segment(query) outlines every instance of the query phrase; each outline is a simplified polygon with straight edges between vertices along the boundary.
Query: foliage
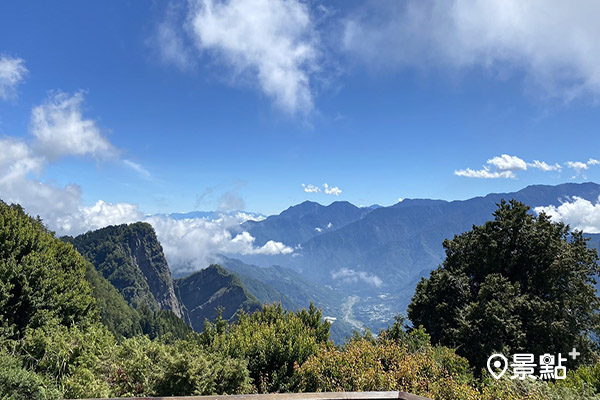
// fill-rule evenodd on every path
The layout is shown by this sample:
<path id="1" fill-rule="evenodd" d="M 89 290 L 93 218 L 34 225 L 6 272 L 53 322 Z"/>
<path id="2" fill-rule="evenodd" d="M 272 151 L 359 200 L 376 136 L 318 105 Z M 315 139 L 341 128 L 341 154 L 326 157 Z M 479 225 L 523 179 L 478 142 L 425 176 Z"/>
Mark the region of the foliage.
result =
<path id="1" fill-rule="evenodd" d="M 221 316 L 226 319 L 236 319 L 236 313 L 240 310 L 251 313 L 260 309 L 262 305 L 255 296 L 248 292 L 238 277 L 230 273 L 219 265 L 213 264 L 208 267 L 176 281 L 177 288 L 183 303 L 189 311 L 189 319 L 192 326 L 196 331 L 201 331 L 205 320 L 214 320 L 217 315 L 217 309 L 221 309 Z"/>
<path id="2" fill-rule="evenodd" d="M 85 260 L 69 245 L 58 240 L 43 226 L 42 222 L 26 215 L 21 207 L 16 205 L 8 205 L 0 201 L 0 339 L 19 339 L 27 329 L 35 329 L 55 322 L 65 325 L 97 320 L 98 316 L 95 302 L 88 284 L 85 280 Z"/>
<path id="3" fill-rule="evenodd" d="M 121 293 L 127 302 L 135 307 L 145 305 L 154 310 L 161 308 L 155 296 L 162 290 L 172 284 L 170 272 L 160 244 L 151 225 L 140 222 L 127 225 L 110 226 L 75 237 L 64 237 L 63 240 L 72 243 L 79 252 L 94 265 L 97 270 Z M 146 275 L 142 270 L 146 270 Z"/>
<path id="4" fill-rule="evenodd" d="M 123 341 L 118 348 L 109 367 L 108 380 L 111 384 L 111 396 L 140 396 L 205 395 L 247 393 L 251 388 L 245 361 L 215 354 L 208 354 L 196 341 L 182 340 L 170 344 L 160 340 L 152 341 L 143 335 Z"/>
<path id="5" fill-rule="evenodd" d="M 458 356 L 450 349 L 443 347 L 434 347 L 428 344 L 418 349 L 409 349 L 408 342 L 417 343 L 423 335 L 423 330 L 414 330 L 399 341 L 388 337 L 384 333 L 378 340 L 370 340 L 361 338 L 353 339 L 342 348 L 322 346 L 317 354 L 309 358 L 307 362 L 298 369 L 301 391 L 375 391 L 400 390 L 441 399 L 451 397 L 439 395 L 444 391 L 457 395 L 464 395 L 475 390 L 472 386 L 473 378 L 470 374 L 468 363 L 464 358 Z"/>
<path id="6" fill-rule="evenodd" d="M 321 311 L 311 304 L 308 310 L 304 309 L 295 313 L 284 310 L 280 303 L 273 305 L 265 305 L 262 310 L 251 315 L 242 313 L 237 322 L 229 325 L 219 317 L 212 323 L 207 321 L 204 331 L 201 335 L 201 343 L 212 352 L 215 351 L 234 358 L 247 360 L 250 374 L 256 391 L 260 393 L 289 391 L 293 389 L 295 368 L 317 353 L 319 346 L 327 344 L 329 333 L 329 322 L 321 322 Z"/>
<path id="7" fill-rule="evenodd" d="M 407 312 L 415 325 L 423 325 L 434 343 L 458 348 L 458 353 L 466 357 L 477 370 L 483 367 L 488 357 L 495 352 L 510 354 L 524 351 L 535 354 L 566 354 L 575 346 L 583 355 L 576 361 L 583 362 L 594 360 L 596 347 L 589 336 L 598 328 L 600 303 L 595 291 L 595 276 L 599 273 L 597 252 L 588 248 L 581 232 L 570 232 L 569 227 L 561 223 L 554 223 L 543 213 L 536 217 L 528 213 L 529 207 L 513 200 L 508 203 L 503 201 L 499 204 L 493 220 L 444 242 L 446 258 L 442 265 L 419 283 Z"/>
<path id="8" fill-rule="evenodd" d="M 1 350 L 0 355 L 0 400 L 43 400 L 58 399 L 60 395 L 59 391 L 50 383 L 48 379 L 28 369 L 24 368 L 20 359 Z"/>
<path id="9" fill-rule="evenodd" d="M 117 336 L 131 337 L 142 333 L 142 328 L 140 322 L 140 315 L 134 308 L 129 305 L 115 287 L 98 272 L 88 261 L 86 264 L 86 279 L 89 283 L 92 289 L 92 293 L 97 303 L 100 310 L 102 324 L 106 325 L 110 331 Z"/>

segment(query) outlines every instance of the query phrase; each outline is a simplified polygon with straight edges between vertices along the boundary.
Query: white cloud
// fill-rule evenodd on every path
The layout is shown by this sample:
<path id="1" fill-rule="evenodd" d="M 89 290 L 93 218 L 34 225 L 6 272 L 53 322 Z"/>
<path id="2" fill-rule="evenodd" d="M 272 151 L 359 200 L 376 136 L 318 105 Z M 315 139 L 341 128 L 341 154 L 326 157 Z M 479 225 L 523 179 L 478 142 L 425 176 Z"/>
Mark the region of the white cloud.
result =
<path id="1" fill-rule="evenodd" d="M 352 269 L 344 268 L 339 270 L 332 272 L 332 278 L 336 280 L 340 280 L 345 283 L 357 283 L 362 282 L 370 285 L 376 287 L 382 287 L 383 282 L 380 278 L 373 274 L 368 273 L 363 271 L 356 271 Z"/>
<path id="2" fill-rule="evenodd" d="M 146 179 L 150 179 L 152 176 L 148 170 L 147 170 L 141 165 L 130 160 L 124 159 L 123 164 L 130 168 Z"/>
<path id="3" fill-rule="evenodd" d="M 583 171 L 588 169 L 589 168 L 587 164 L 583 162 L 576 161 L 576 162 L 569 161 L 564 164 L 569 168 L 571 168 L 575 170 L 577 174 L 579 174 Z"/>
<path id="4" fill-rule="evenodd" d="M 160 59 L 166 64 L 172 64 L 183 70 L 190 68 L 194 63 L 193 57 L 185 43 L 183 38 L 175 26 L 173 19 L 169 17 L 168 19 L 159 24 L 152 40 L 159 52 Z"/>
<path id="5" fill-rule="evenodd" d="M 325 183 L 320 187 L 310 184 L 308 185 L 302 184 L 302 188 L 303 187 L 305 192 L 310 193 L 319 193 L 324 192 L 325 194 L 329 194 L 333 195 L 338 196 L 342 193 L 342 191 L 339 187 L 335 186 L 331 187 L 326 183 Z"/>
<path id="6" fill-rule="evenodd" d="M 518 157 L 516 156 L 512 156 L 505 154 L 500 155 L 502 156 L 497 156 L 487 161 L 487 164 L 491 165 L 496 167 L 497 171 L 503 172 L 506 171 L 510 171 L 527 170 L 527 163 Z"/>
<path id="7" fill-rule="evenodd" d="M 32 114 L 32 128 L 35 138 L 32 147 L 23 141 L 8 137 L 0 139 L 0 197 L 4 202 L 21 204 L 28 214 L 41 216 L 45 224 L 59 235 L 75 235 L 110 225 L 146 221 L 153 225 L 171 265 L 197 269 L 206 266 L 210 259 L 219 253 L 275 255 L 292 253 L 293 249 L 278 242 L 270 241 L 259 247 L 254 245 L 255 239 L 247 232 L 239 232 L 241 223 L 250 220 L 260 221 L 266 217 L 243 212 L 221 213 L 214 219 L 203 218 L 176 220 L 167 216 L 146 216 L 135 203 L 111 203 L 99 199 L 93 206 L 84 206 L 80 187 L 74 184 L 62 186 L 54 183 L 41 181 L 37 177 L 56 157 L 71 154 L 88 154 L 99 155 L 114 148 L 100 134 L 92 121 L 82 119 L 79 107 L 82 100 L 79 94 L 72 97 L 60 94 L 47 104 L 37 107 Z M 150 175 L 142 166 L 129 160 L 122 160 L 123 164 L 143 175 Z M 50 159 L 47 152 L 53 138 L 58 142 L 56 151 Z M 227 196 L 221 201 L 239 205 L 239 200 L 234 196 Z M 76 148 L 78 142 L 83 148 Z"/>
<path id="8" fill-rule="evenodd" d="M 54 159 L 69 155 L 92 155 L 99 158 L 109 157 L 116 154 L 116 150 L 102 134 L 93 120 L 83 118 L 81 107 L 84 101 L 83 92 L 78 92 L 73 95 L 58 92 L 51 95 L 46 102 L 33 109 L 30 127 L 31 133 L 36 137 L 35 150 L 50 159 Z"/>
<path id="9" fill-rule="evenodd" d="M 517 0 L 455 0 L 440 2 L 428 2 L 414 0 L 401 2 L 390 1 L 369 3 L 345 21 L 344 48 L 369 65 L 381 68 L 427 68 L 433 65 L 449 69 L 482 68 L 493 71 L 500 79 L 510 74 L 525 74 L 525 82 L 534 81 L 547 95 L 560 96 L 568 100 L 586 93 L 600 94 L 600 27 L 596 17 L 600 12 L 600 3 L 595 1 L 549 3 L 542 0 L 521 1 Z"/>
<path id="10" fill-rule="evenodd" d="M 222 253 L 245 254 L 260 254 L 271 255 L 292 253 L 293 249 L 279 242 L 269 241 L 261 247 L 254 247 L 255 238 L 245 231 L 235 235 L 231 233 L 246 219 L 240 219 L 223 214 L 219 218 L 212 220 L 200 218 L 177 220 L 164 216 L 151 216 L 145 218 L 155 229 L 171 267 L 182 272 L 186 272 L 205 267 L 215 255 Z"/>
<path id="11" fill-rule="evenodd" d="M 500 155 L 487 160 L 487 164 L 481 170 L 474 170 L 470 168 L 455 170 L 454 175 L 472 178 L 480 178 L 489 179 L 506 178 L 504 179 L 516 178 L 515 171 L 524 171 L 531 167 L 545 172 L 556 171 L 562 171 L 561 165 L 557 163 L 552 166 L 544 161 L 534 160 L 534 163 L 529 163 L 516 156 L 512 156 L 505 154 Z M 576 164 L 569 162 L 564 165 L 574 168 L 575 167 L 587 169 L 587 164 L 583 163 Z M 589 161 L 595 161 L 591 159 Z"/>
<path id="12" fill-rule="evenodd" d="M 308 185 L 302 184 L 302 188 L 303 187 L 305 192 L 310 193 L 316 193 L 321 192 L 321 189 L 317 186 L 315 186 L 311 184 Z"/>
<path id="13" fill-rule="evenodd" d="M 554 171 L 559 171 L 563 168 L 557 163 L 553 165 L 550 165 L 545 162 L 540 162 L 539 160 L 535 160 L 533 161 L 535 162 L 526 164 L 531 167 L 539 169 L 545 172 Z"/>
<path id="14" fill-rule="evenodd" d="M 330 194 L 332 195 L 339 196 L 342 192 L 342 190 L 337 187 L 328 187 L 330 186 L 326 183 L 323 184 L 323 189 L 326 194 Z"/>
<path id="15" fill-rule="evenodd" d="M 0 56 L 0 98 L 6 100 L 16 95 L 16 88 L 18 85 L 25 77 L 28 73 L 24 60 L 20 58 L 15 58 L 4 55 Z"/>
<path id="16" fill-rule="evenodd" d="M 588 166 L 595 165 L 599 165 L 600 163 L 600 161 L 599 161 L 595 159 L 590 158 L 587 163 Z"/>
<path id="17" fill-rule="evenodd" d="M 595 204 L 585 199 L 577 197 L 573 197 L 570 202 L 565 202 L 557 207 L 552 205 L 541 207 L 537 207 L 534 209 L 537 214 L 544 212 L 557 222 L 560 221 L 570 225 L 571 228 L 581 230 L 588 233 L 600 233 L 600 198 Z"/>
<path id="18" fill-rule="evenodd" d="M 317 40 L 307 4 L 295 0 L 231 0 L 225 1 L 203 0 L 197 2 L 190 12 L 191 27 L 197 47 L 204 51 L 209 51 L 221 61 L 231 67 L 236 76 L 247 74 L 257 81 L 262 91 L 273 100 L 278 107 L 289 113 L 308 113 L 313 107 L 313 96 L 310 85 L 310 76 L 317 67 Z"/>
<path id="19" fill-rule="evenodd" d="M 80 187 L 74 184 L 63 186 L 41 181 L 35 177 L 47 166 L 47 161 L 44 157 L 37 155 L 26 143 L 10 138 L 0 139 L 0 147 L 3 151 L 0 155 L 0 194 L 3 201 L 10 203 L 17 203 L 22 205 L 29 214 L 42 216 L 45 224 L 60 235 L 64 234 L 81 233 L 90 229 L 96 229 L 107 225 L 128 222 L 133 222 L 140 219 L 143 215 L 137 210 L 137 206 L 125 203 L 114 204 L 98 201 L 93 207 L 86 207 L 82 205 Z"/>
<path id="20" fill-rule="evenodd" d="M 458 176 L 466 177 L 471 178 L 479 178 L 490 179 L 505 178 L 503 179 L 515 178 L 515 174 L 511 171 L 507 171 L 499 172 L 497 171 L 491 172 L 489 167 L 484 166 L 482 170 L 474 170 L 469 168 L 455 171 L 454 174 Z"/>
<path id="21" fill-rule="evenodd" d="M 584 179 L 588 179 L 584 172 L 589 169 L 590 166 L 594 166 L 600 164 L 600 161 L 595 159 L 591 158 L 587 162 L 575 161 L 569 161 L 565 163 L 565 166 L 574 170 L 575 170 L 575 175 L 571 178 L 574 179 L 581 175 Z"/>
<path id="22" fill-rule="evenodd" d="M 142 220 L 144 215 L 139 209 L 137 205 L 128 203 L 112 203 L 98 200 L 95 205 L 88 207 L 79 204 L 76 209 L 64 215 L 59 216 L 49 225 L 60 234 L 77 234 L 85 232 L 89 230 L 96 230 L 111 225 L 116 225 L 136 222 Z M 80 204 L 81 199 L 76 200 Z"/>

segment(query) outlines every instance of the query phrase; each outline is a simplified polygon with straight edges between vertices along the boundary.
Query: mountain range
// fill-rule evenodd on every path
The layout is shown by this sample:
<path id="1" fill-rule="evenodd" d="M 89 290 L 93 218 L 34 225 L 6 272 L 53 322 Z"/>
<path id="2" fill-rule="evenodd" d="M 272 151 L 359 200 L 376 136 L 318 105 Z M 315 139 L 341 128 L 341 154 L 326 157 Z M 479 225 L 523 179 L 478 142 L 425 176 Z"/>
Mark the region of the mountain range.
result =
<path id="1" fill-rule="evenodd" d="M 356 207 L 346 202 L 337 202 L 327 206 L 306 202 L 288 209 L 277 216 L 269 217 L 262 221 L 244 223 L 241 227 L 262 241 L 277 240 L 295 249 L 292 254 L 266 257 L 253 255 L 238 256 L 243 262 L 260 265 L 277 264 L 294 270 L 313 282 L 317 282 L 345 295 L 344 304 L 352 303 L 352 312 L 346 316 L 374 328 L 384 327 L 397 314 L 403 313 L 411 298 L 417 282 L 443 261 L 443 240 L 471 229 L 472 225 L 483 223 L 491 218 L 497 204 L 503 199 L 516 199 L 532 207 L 558 205 L 576 196 L 596 203 L 600 194 L 600 185 L 593 183 L 569 183 L 556 186 L 534 185 L 512 193 L 495 193 L 462 201 L 451 201 L 424 199 L 407 199 L 392 206 L 372 209 Z M 315 229 L 331 224 L 331 228 L 323 231 Z M 294 220 L 298 220 L 297 233 L 293 232 Z"/>
<path id="2" fill-rule="evenodd" d="M 239 226 L 239 230 L 250 232 L 258 246 L 270 240 L 281 242 L 295 250 L 291 254 L 274 256 L 221 254 L 215 257 L 215 264 L 186 277 L 173 278 L 159 242 L 151 226 L 147 223 L 113 226 L 68 239 L 94 266 L 99 273 L 117 290 L 127 303 L 135 307 L 145 304 L 153 309 L 167 310 L 181 318 L 199 332 L 206 318 L 213 319 L 220 308 L 224 318 L 233 319 L 239 311 L 252 312 L 265 303 L 280 302 L 287 310 L 307 307 L 311 301 L 323 310 L 323 315 L 332 321 L 332 337 L 338 341 L 356 329 L 367 327 L 376 330 L 389 324 L 396 315 L 404 313 L 419 280 L 442 262 L 444 255 L 442 242 L 492 218 L 497 202 L 514 198 L 532 207 L 558 205 L 574 197 L 579 197 L 595 203 L 600 195 L 600 185 L 593 183 L 569 184 L 554 186 L 537 185 L 512 193 L 496 193 L 461 201 L 450 201 L 426 199 L 408 199 L 388 207 L 358 207 L 346 202 L 335 202 L 328 206 L 308 201 L 289 208 L 278 215 L 246 221 Z M 179 215 L 183 218 L 203 216 L 210 218 L 210 213 L 194 212 Z M 590 234 L 590 245 L 599 247 L 600 235 Z"/>

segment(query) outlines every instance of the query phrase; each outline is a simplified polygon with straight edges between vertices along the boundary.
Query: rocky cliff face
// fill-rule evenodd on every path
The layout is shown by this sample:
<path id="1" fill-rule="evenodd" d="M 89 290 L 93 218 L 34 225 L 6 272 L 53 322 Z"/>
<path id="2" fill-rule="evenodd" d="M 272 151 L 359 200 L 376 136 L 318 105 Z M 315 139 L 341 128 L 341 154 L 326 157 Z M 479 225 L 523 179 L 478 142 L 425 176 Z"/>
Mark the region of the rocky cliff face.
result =
<path id="1" fill-rule="evenodd" d="M 86 233 L 75 238 L 67 238 L 76 248 L 82 254 L 89 259 L 99 272 L 114 285 L 128 302 L 136 307 L 145 304 L 154 309 L 162 309 L 171 311 L 180 318 L 184 317 L 184 312 L 178 299 L 169 267 L 161 246 L 151 225 L 139 222 L 132 224 L 107 227 L 99 230 Z"/>
<path id="2" fill-rule="evenodd" d="M 250 313 L 257 310 L 261 307 L 261 303 L 251 294 L 245 288 L 238 277 L 228 272 L 220 266 L 212 265 L 207 268 L 197 272 L 185 278 L 176 280 L 176 284 L 181 294 L 181 299 L 188 312 L 191 324 L 195 331 L 202 332 L 205 319 L 214 320 L 218 313 L 218 309 L 221 309 L 223 319 L 232 319 L 239 309 Z"/>

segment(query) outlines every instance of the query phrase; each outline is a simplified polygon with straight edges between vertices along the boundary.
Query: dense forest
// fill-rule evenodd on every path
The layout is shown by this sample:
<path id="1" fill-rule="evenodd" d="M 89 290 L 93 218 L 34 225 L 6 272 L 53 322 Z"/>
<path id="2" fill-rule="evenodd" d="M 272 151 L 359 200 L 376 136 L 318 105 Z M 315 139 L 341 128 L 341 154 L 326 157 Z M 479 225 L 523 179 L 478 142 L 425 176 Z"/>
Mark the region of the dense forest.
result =
<path id="1" fill-rule="evenodd" d="M 311 303 L 294 312 L 277 303 L 240 309 L 234 316 L 224 315 L 222 307 L 214 310 L 216 316 L 204 322 L 202 332 L 195 332 L 185 323 L 186 307 L 179 303 L 184 286 L 198 287 L 194 279 L 183 280 L 171 287 L 157 281 L 169 296 L 157 298 L 137 275 L 137 267 L 130 262 L 137 251 L 145 252 L 158 265 L 163 263 L 157 248 L 141 246 L 134 231 L 108 229 L 93 239 L 87 247 L 73 239 L 60 240 L 44 227 L 42 220 L 28 216 L 20 206 L 0 203 L 0 399 L 40 399 L 326 391 L 401 390 L 436 399 L 600 399 L 600 367 L 597 344 L 600 304 L 595 289 L 599 258 L 580 233 L 541 214 L 535 218 L 521 202 L 501 202 L 491 221 L 444 242 L 446 260 L 418 285 L 409 310 L 410 321 L 399 316 L 386 330 L 358 333 L 337 346 L 330 339 L 330 323 L 323 320 L 321 311 Z M 569 364 L 568 379 L 556 381 L 493 379 L 485 369 L 485 361 L 492 352 L 514 353 L 519 351 L 565 353 L 576 346 L 582 354 L 577 363 Z M 229 287 L 239 287 L 239 282 L 213 266 Z M 122 235 L 123 243 L 102 243 L 102 235 Z M 159 277 L 167 272 L 160 268 Z"/>

